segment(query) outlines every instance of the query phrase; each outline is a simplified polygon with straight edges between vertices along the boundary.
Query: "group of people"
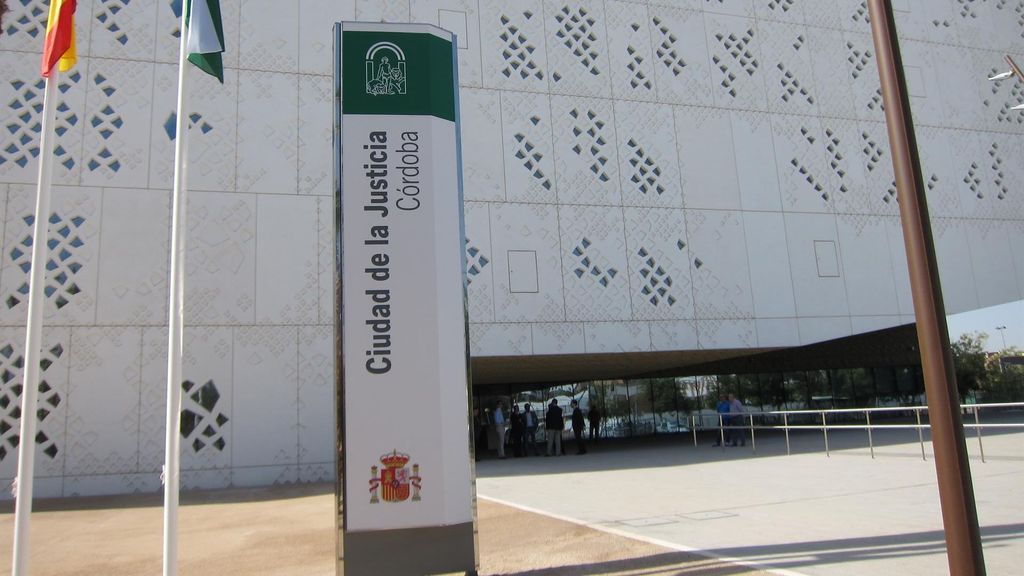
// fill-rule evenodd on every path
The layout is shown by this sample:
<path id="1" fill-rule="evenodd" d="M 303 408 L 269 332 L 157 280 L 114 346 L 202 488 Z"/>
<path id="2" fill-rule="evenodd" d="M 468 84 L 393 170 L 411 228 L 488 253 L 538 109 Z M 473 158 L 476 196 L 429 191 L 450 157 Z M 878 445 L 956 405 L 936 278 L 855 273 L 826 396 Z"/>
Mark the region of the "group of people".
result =
<path id="1" fill-rule="evenodd" d="M 499 458 L 506 458 L 506 442 L 515 457 L 528 456 L 530 451 L 535 456 L 539 455 L 536 436 L 540 423 L 540 417 L 528 402 L 520 409 L 518 404 L 512 403 L 510 412 L 506 414 L 504 401 L 500 401 L 491 413 L 490 422 L 485 423 L 493 426 L 497 437 L 497 450 Z M 578 455 L 587 454 L 585 437 L 586 427 L 589 419 L 591 439 L 595 437 L 599 428 L 601 416 L 597 407 L 592 407 L 586 417 L 576 400 L 572 400 L 570 406 L 572 410 L 571 423 Z M 551 399 L 544 417 L 544 423 L 546 431 L 546 456 L 564 455 L 561 439 L 565 424 L 563 411 L 555 399 Z M 485 445 L 486 432 L 478 430 L 478 446 Z"/>
<path id="2" fill-rule="evenodd" d="M 742 402 L 733 394 L 720 395 L 716 407 L 719 414 L 723 428 L 722 432 L 716 439 L 714 446 L 720 446 L 723 439 L 727 446 L 745 446 L 746 440 L 745 430 L 742 428 L 744 408 Z"/>

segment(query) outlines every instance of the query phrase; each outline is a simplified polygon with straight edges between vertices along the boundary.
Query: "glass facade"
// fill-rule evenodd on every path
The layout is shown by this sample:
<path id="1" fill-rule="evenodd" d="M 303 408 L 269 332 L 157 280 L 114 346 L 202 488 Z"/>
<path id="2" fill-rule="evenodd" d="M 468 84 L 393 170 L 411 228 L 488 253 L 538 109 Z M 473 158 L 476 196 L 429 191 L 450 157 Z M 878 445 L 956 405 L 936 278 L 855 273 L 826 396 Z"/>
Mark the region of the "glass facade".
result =
<path id="1" fill-rule="evenodd" d="M 542 444 L 547 436 L 543 420 L 548 403 L 554 398 L 562 409 L 565 422 L 563 441 L 571 440 L 570 401 L 576 399 L 587 417 L 595 409 L 601 414 L 596 432 L 599 437 L 619 438 L 689 433 L 695 425 L 699 429 L 717 427 L 716 403 L 719 397 L 733 394 L 742 401 L 750 412 L 786 410 L 887 407 L 918 405 L 925 403 L 922 372 L 917 366 L 809 370 L 779 373 L 731 374 L 645 379 L 595 381 L 534 390 L 501 396 L 479 396 L 474 401 L 488 415 L 499 399 L 505 401 L 506 405 L 530 403 L 541 420 L 536 440 Z"/>

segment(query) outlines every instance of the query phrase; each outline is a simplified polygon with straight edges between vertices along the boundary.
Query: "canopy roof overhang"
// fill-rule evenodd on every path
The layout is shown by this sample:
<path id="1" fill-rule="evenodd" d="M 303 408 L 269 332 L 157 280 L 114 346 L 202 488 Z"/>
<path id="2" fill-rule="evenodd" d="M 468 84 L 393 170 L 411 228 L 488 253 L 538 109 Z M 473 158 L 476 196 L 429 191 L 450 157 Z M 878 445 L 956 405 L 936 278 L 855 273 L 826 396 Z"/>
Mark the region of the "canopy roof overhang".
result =
<path id="1" fill-rule="evenodd" d="M 798 347 L 780 348 L 726 349 L 586 354 L 477 357 L 472 358 L 473 392 L 503 394 L 582 381 L 724 374 L 774 373 L 805 370 L 920 365 L 920 360 L 915 323 Z"/>

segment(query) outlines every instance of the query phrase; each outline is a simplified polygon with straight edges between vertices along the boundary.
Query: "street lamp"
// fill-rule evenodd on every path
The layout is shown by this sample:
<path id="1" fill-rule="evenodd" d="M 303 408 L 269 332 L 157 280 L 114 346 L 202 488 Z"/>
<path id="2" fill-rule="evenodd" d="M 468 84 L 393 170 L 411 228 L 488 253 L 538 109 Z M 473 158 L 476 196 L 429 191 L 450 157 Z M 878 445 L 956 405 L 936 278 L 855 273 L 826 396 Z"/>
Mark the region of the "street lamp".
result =
<path id="1" fill-rule="evenodd" d="M 1002 344 L 1002 350 L 1004 351 L 1006 350 L 1005 335 L 1006 325 L 1001 325 L 1003 326 L 996 326 L 995 329 L 999 331 L 1001 336 Z"/>
<path id="2" fill-rule="evenodd" d="M 989 81 L 997 82 L 1008 79 L 1015 76 L 1020 80 L 1024 81 L 1024 75 L 1011 56 L 1007 54 L 1004 58 L 1009 66 L 1010 70 L 995 75 L 988 78 Z M 1017 104 L 1010 109 L 1020 111 L 1024 110 L 1024 104 Z"/>
<path id="3" fill-rule="evenodd" d="M 891 0 L 867 0 L 884 107 L 899 204 L 928 408 L 938 487 L 950 574 L 961 576 L 984 576 L 986 572 L 970 468 L 965 440 L 939 277 L 911 111 Z"/>

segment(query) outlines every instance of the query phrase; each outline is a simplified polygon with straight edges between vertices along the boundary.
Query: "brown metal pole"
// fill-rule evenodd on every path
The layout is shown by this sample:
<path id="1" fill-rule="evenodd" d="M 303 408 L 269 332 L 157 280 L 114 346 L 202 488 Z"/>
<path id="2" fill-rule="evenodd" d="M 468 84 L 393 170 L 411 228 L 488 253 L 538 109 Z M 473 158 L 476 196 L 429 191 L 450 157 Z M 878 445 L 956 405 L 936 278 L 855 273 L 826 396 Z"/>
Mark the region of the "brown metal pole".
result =
<path id="1" fill-rule="evenodd" d="M 1004 57 L 1011 69 L 1014 73 L 1017 82 L 1024 82 L 1024 77 L 1020 69 L 1010 55 L 1005 55 Z"/>
<path id="2" fill-rule="evenodd" d="M 921 355 L 950 574 L 956 576 L 984 576 L 985 569 L 971 475 L 961 417 L 952 356 L 950 348 L 937 264 L 931 232 L 909 102 L 890 0 L 868 0 L 868 4 L 895 175 Z"/>

